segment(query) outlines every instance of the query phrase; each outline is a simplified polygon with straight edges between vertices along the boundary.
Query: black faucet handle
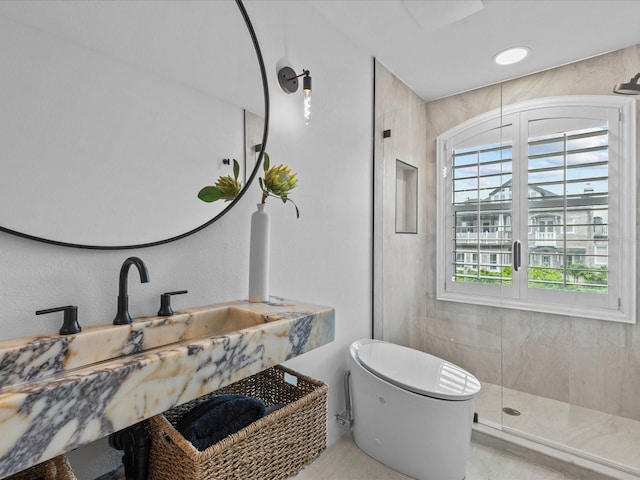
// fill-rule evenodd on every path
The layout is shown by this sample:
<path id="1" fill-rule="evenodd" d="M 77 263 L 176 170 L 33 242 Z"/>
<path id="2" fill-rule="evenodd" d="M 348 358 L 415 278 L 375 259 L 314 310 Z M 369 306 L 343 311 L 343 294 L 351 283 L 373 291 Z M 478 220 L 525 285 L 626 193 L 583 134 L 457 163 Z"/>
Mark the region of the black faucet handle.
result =
<path id="1" fill-rule="evenodd" d="M 180 291 L 168 292 L 161 294 L 161 305 L 157 315 L 160 316 L 170 316 L 174 314 L 173 310 L 171 306 L 171 302 L 170 300 L 172 295 L 186 294 L 189 291 L 185 290 Z"/>
<path id="2" fill-rule="evenodd" d="M 63 321 L 63 325 L 59 331 L 60 335 L 76 334 L 82 331 L 77 319 L 78 306 L 67 305 L 69 306 L 58 307 L 36 311 L 36 315 L 46 314 L 60 311 L 64 311 Z"/>

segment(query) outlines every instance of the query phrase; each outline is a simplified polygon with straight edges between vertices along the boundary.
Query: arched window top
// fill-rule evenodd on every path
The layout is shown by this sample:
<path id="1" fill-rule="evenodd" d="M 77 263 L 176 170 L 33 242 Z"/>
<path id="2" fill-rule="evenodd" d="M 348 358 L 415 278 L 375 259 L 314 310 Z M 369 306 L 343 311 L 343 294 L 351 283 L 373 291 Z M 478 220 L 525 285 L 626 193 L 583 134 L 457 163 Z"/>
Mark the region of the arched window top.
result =
<path id="1" fill-rule="evenodd" d="M 538 98 L 504 105 L 469 119 L 451 128 L 438 137 L 444 139 L 454 136 L 465 130 L 517 113 L 527 112 L 550 107 L 556 108 L 573 107 L 581 108 L 598 107 L 621 109 L 629 108 L 629 111 L 635 113 L 635 100 L 631 97 L 626 97 L 610 95 L 569 95 Z M 484 143 L 495 143 L 501 134 L 500 130 L 497 125 L 482 134 L 488 138 Z M 582 125 L 589 125 L 587 117 Z M 482 141 L 481 137 L 475 140 Z"/>

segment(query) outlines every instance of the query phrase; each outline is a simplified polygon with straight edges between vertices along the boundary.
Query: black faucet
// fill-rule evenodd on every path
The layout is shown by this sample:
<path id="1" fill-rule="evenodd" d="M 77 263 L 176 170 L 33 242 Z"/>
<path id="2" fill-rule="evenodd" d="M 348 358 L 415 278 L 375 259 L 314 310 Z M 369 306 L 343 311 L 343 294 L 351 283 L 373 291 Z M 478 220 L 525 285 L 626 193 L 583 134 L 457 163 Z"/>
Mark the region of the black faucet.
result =
<path id="1" fill-rule="evenodd" d="M 131 265 L 135 265 L 139 272 L 141 283 L 149 283 L 149 275 L 145 264 L 139 257 L 129 257 L 124 262 L 120 270 L 119 283 L 118 308 L 116 316 L 113 322 L 114 325 L 130 324 L 132 320 L 128 311 L 128 297 L 127 293 L 128 281 L 127 282 L 129 269 Z"/>

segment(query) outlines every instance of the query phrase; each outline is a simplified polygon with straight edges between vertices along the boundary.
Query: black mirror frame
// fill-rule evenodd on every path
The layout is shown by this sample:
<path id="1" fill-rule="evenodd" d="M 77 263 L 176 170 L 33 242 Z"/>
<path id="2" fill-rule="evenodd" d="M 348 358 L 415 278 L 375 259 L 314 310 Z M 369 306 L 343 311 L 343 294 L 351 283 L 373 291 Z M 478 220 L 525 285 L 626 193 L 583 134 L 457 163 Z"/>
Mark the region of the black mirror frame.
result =
<path id="1" fill-rule="evenodd" d="M 118 246 L 87 245 L 70 243 L 47 239 L 23 233 L 0 226 L 0 231 L 31 240 L 60 246 L 85 249 L 102 250 L 122 250 L 151 247 L 165 244 L 179 240 L 202 230 L 215 222 L 224 215 L 240 200 L 251 184 L 257 174 L 262 163 L 267 141 L 269 125 L 269 109 L 270 103 L 267 76 L 264 62 L 258 40 L 251 22 L 242 0 L 235 0 L 249 32 L 255 50 L 259 65 L 263 85 L 264 103 L 264 128 L 259 155 L 251 174 L 246 182 L 244 187 L 236 198 L 223 210 L 213 218 L 205 223 L 185 233 L 162 240 L 147 243 Z"/>

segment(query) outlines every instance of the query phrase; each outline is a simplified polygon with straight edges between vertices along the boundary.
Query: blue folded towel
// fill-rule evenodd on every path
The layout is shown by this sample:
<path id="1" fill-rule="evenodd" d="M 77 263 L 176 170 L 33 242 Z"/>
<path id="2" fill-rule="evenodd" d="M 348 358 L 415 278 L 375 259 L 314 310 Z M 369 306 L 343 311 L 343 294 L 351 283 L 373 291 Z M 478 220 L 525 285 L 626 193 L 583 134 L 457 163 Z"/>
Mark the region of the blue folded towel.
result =
<path id="1" fill-rule="evenodd" d="M 265 404 L 259 399 L 242 395 L 233 395 L 219 395 L 196 406 L 183 415 L 176 425 L 176 429 L 199 450 L 202 451 L 222 439 L 242 429 L 265 415 Z"/>

